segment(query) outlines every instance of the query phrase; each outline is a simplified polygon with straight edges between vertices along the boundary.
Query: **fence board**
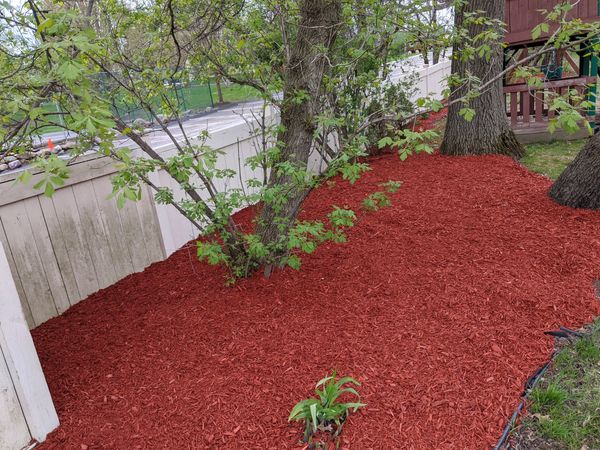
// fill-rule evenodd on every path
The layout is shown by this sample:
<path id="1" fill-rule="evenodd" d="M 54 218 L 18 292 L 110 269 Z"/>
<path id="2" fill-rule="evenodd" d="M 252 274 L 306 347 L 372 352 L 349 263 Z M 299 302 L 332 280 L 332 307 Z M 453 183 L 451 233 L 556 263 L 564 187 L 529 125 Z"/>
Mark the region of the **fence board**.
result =
<path id="1" fill-rule="evenodd" d="M 28 325 L 32 329 L 35 324 L 28 304 L 26 300 L 26 297 L 16 264 L 13 258 L 1 219 L 0 221 L 0 242 L 4 248 L 7 259 L 17 290 L 21 304 L 22 309 Z"/>
<path id="2" fill-rule="evenodd" d="M 148 255 L 148 263 L 161 260 L 165 257 L 164 247 L 158 223 L 158 221 L 152 198 L 152 191 L 147 185 L 143 191 L 141 201 L 136 203 L 141 225 L 142 233 L 145 242 Z"/>
<path id="3" fill-rule="evenodd" d="M 136 204 L 128 199 L 122 209 L 118 210 L 123 228 L 124 235 L 127 241 L 131 243 L 130 252 L 131 257 L 135 271 L 141 271 L 152 262 L 149 258 L 146 248 L 146 243 L 144 238 Z"/>
<path id="4" fill-rule="evenodd" d="M 539 122 L 538 123 L 543 121 L 544 91 L 540 90 L 535 93 L 535 122 Z"/>
<path id="5" fill-rule="evenodd" d="M 11 449 L 22 448 L 30 441 L 31 437 L 29 430 L 14 387 L 2 349 L 0 347 L 0 449 Z"/>
<path id="6" fill-rule="evenodd" d="M 112 261 L 112 255 L 106 232 L 105 231 L 93 188 L 92 183 L 80 183 L 72 187 L 74 196 L 81 225 L 81 231 L 89 252 L 95 269 L 96 277 L 99 288 L 104 288 L 114 283 L 119 279 Z"/>
<path id="7" fill-rule="evenodd" d="M 32 197 L 23 201 L 32 229 L 35 242 L 49 286 L 57 312 L 60 314 L 65 311 L 71 306 L 69 300 L 56 258 L 55 254 L 38 198 Z"/>
<path id="8" fill-rule="evenodd" d="M 511 123 L 513 127 L 517 124 L 518 114 L 517 93 L 513 92 L 511 93 L 510 94 L 510 107 Z"/>
<path id="9" fill-rule="evenodd" d="M 24 290 L 33 319 L 37 325 L 57 315 L 57 311 L 41 260 L 36 247 L 34 237 L 23 201 L 5 206 L 1 211 L 1 217 L 11 252 L 20 272 Z"/>
<path id="10" fill-rule="evenodd" d="M 77 204 L 71 187 L 66 187 L 55 192 L 52 199 L 63 236 L 64 236 L 67 243 L 67 249 L 81 298 L 76 299 L 78 301 L 99 289 L 99 286 L 94 265 L 86 242 L 86 238 L 77 208 Z"/>
<path id="11" fill-rule="evenodd" d="M 44 196 L 37 196 L 38 200 L 43 213 L 54 252 L 62 277 L 70 304 L 72 305 L 78 302 L 82 297 L 80 293 L 72 263 L 67 249 L 69 245 L 66 240 L 59 222 L 56 212 L 53 200 Z"/>
<path id="12" fill-rule="evenodd" d="M 129 244 L 125 238 L 118 210 L 114 199 L 107 199 L 112 191 L 112 186 L 109 177 L 102 177 L 93 180 L 93 186 L 96 198 L 103 224 L 108 235 L 108 241 L 111 251 L 113 264 L 117 273 L 124 276 L 133 272 L 134 268 L 129 250 Z"/>

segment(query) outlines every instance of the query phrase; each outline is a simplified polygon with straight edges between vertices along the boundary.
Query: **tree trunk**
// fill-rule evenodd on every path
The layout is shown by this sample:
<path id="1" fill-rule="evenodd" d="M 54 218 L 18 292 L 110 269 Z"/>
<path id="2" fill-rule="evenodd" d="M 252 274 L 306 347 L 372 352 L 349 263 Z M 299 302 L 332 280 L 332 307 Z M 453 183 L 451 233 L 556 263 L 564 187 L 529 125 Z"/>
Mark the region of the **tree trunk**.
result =
<path id="1" fill-rule="evenodd" d="M 281 109 L 281 120 L 282 130 L 278 135 L 278 141 L 283 144 L 279 158 L 271 172 L 268 188 L 280 188 L 282 202 L 276 204 L 272 202 L 265 203 L 257 225 L 257 231 L 264 245 L 268 245 L 272 252 L 271 257 L 276 258 L 286 252 L 284 245 L 288 230 L 293 224 L 309 189 L 288 175 L 278 170 L 278 163 L 289 163 L 301 170 L 306 170 L 309 156 L 314 141 L 315 117 L 318 111 L 323 76 L 326 70 L 327 52 L 334 42 L 341 19 L 341 0 L 303 0 L 300 5 L 300 19 L 298 32 L 290 52 L 290 60 L 285 70 L 284 97 Z M 302 102 L 294 101 L 300 91 L 306 93 L 306 97 Z"/>
<path id="2" fill-rule="evenodd" d="M 218 76 L 215 80 L 216 89 L 217 91 L 218 103 L 220 104 L 224 103 L 224 101 L 221 84 L 221 78 L 219 77 Z"/>
<path id="3" fill-rule="evenodd" d="M 517 140 L 507 120 L 504 95 L 502 89 L 502 80 L 499 79 L 485 92 L 471 102 L 469 107 L 475 110 L 475 117 L 469 122 L 458 113 L 464 106 L 462 102 L 457 102 L 449 107 L 446 129 L 440 151 L 445 155 L 494 154 L 502 154 L 517 158 L 523 156 L 524 148 Z M 460 42 L 454 45 L 452 65 L 452 73 L 462 78 L 469 74 L 478 77 L 481 83 L 485 83 L 499 74 L 503 69 L 503 51 L 500 38 L 497 43 L 490 43 L 492 50 L 490 59 L 476 56 L 470 60 L 462 61 L 458 58 L 461 48 Z M 472 0 L 455 13 L 455 26 L 462 29 L 465 12 L 486 11 L 483 15 L 489 19 L 504 20 L 505 1 L 496 0 Z M 489 28 L 484 25 L 470 25 L 466 26 L 469 36 L 473 37 Z M 454 90 L 450 98 L 451 101 L 462 97 L 468 92 L 468 87 L 464 86 Z M 504 35 L 499 26 L 497 30 L 500 37 Z"/>
<path id="4" fill-rule="evenodd" d="M 559 204 L 575 208 L 600 209 L 600 133 L 593 136 L 579 153 L 575 159 L 571 162 L 552 186 L 549 192 L 550 197 Z"/>
<path id="5" fill-rule="evenodd" d="M 431 24 L 435 30 L 437 24 L 437 16 L 438 6 L 439 8 L 437 1 L 434 0 L 432 3 L 432 15 Z M 432 64 L 434 65 L 438 64 L 440 55 L 440 47 L 437 45 L 433 45 L 432 50 Z"/>
<path id="6" fill-rule="evenodd" d="M 424 44 L 421 51 L 424 65 L 429 65 L 429 57 L 428 52 L 429 48 Z"/>
<path id="7" fill-rule="evenodd" d="M 432 64 L 435 65 L 439 63 L 440 57 L 440 49 L 437 47 L 433 47 L 432 52 Z"/>

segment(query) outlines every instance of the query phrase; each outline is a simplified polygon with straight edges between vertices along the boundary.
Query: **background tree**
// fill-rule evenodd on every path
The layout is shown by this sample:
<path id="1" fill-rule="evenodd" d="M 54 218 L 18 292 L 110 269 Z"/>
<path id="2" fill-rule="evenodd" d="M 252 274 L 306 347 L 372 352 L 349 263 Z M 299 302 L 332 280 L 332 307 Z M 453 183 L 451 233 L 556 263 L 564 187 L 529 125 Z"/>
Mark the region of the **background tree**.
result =
<path id="1" fill-rule="evenodd" d="M 354 212 L 334 207 L 328 221 L 297 222 L 296 218 L 304 198 L 325 177 L 340 174 L 353 182 L 368 166 L 359 159 L 378 138 L 372 134 L 373 126 L 401 118 L 407 103 L 399 90 L 389 90 L 381 78 L 387 76 L 387 51 L 398 29 L 394 23 L 401 15 L 399 4 L 374 1 L 316 0 L 244 3 L 224 0 L 218 9 L 213 3 L 161 0 L 142 5 L 104 0 L 93 2 L 94 27 L 78 6 L 74 11 L 64 5 L 49 12 L 38 7 L 31 0 L 29 10 L 7 9 L 4 17 L 23 31 L 17 37 L 1 42 L 4 51 L 19 50 L 4 61 L 3 72 L 13 74 L 2 79 L 4 120 L 0 136 L 1 152 L 29 152 L 34 135 L 48 125 L 60 126 L 78 134 L 78 147 L 72 151 L 73 158 L 89 150 L 99 151 L 119 162 L 120 171 L 112 180 L 117 204 L 140 198 L 143 182 L 154 190 L 156 201 L 174 206 L 209 238 L 198 243 L 198 255 L 214 263 L 226 263 L 234 276 L 243 276 L 262 266 L 299 265 L 297 251 L 313 251 L 318 242 L 343 239 L 342 227 L 353 225 Z M 227 81 L 255 87 L 265 100 L 281 110 L 282 121 L 259 154 L 245 162 L 252 167 L 262 166 L 269 177 L 250 181 L 255 190 L 251 193 L 238 189 L 217 189 L 219 181 L 237 176 L 234 171 L 218 169 L 216 152 L 205 145 L 206 135 L 191 136 L 186 132 L 180 106 L 173 96 L 173 84 L 186 81 L 204 67 L 206 77 L 217 74 Z M 144 110 L 171 141 L 176 150 L 173 155 L 162 155 L 143 138 L 144 130 L 123 119 L 118 113 L 120 104 L 134 105 Z M 67 161 L 52 155 L 34 163 L 47 173 L 43 187 L 49 196 L 68 174 Z M 231 213 L 255 202 L 263 205 L 253 233 L 242 233 Z M 181 199 L 171 188 L 153 183 L 150 175 L 157 170 L 165 170 L 186 195 Z M 314 150 L 326 155 L 321 170 L 315 173 L 308 166 L 308 155 Z M 113 146 L 118 133 L 129 137 L 140 150 Z M 45 102 L 59 103 L 61 112 L 48 112 L 42 107 Z M 176 137 L 164 117 L 172 118 L 182 137 Z"/>
<path id="2" fill-rule="evenodd" d="M 461 32 L 455 37 L 452 65 L 452 77 L 449 84 L 452 91 L 446 128 L 440 151 L 447 155 L 488 154 L 502 154 L 517 158 L 523 156 L 524 148 L 517 140 L 506 118 L 505 102 L 502 87 L 503 55 L 503 26 L 505 2 L 493 0 L 473 0 L 456 6 L 455 21 L 455 28 Z M 475 93 L 479 86 L 487 82 L 491 82 L 484 91 L 468 100 L 470 93 Z M 471 43 L 475 43 L 480 48 L 476 53 Z M 478 42 L 485 42 L 485 47 L 479 46 Z"/>
<path id="3" fill-rule="evenodd" d="M 416 50 L 421 53 L 424 64 L 437 64 L 441 56 L 445 51 L 449 45 L 452 32 L 452 2 L 447 0 L 425 0 L 423 3 L 405 2 L 407 18 L 403 19 L 401 28 L 406 35 L 402 37 L 408 41 L 407 48 Z"/>

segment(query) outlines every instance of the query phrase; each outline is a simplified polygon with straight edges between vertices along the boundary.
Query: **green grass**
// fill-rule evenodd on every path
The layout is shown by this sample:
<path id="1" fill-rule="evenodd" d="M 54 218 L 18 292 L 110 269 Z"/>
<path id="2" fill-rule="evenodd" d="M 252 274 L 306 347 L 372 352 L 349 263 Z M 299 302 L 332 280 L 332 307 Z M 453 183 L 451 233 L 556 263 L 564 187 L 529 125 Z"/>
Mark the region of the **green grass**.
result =
<path id="1" fill-rule="evenodd" d="M 180 102 L 182 111 L 187 111 L 202 112 L 208 107 L 212 106 L 217 103 L 217 94 L 214 82 L 211 82 L 210 89 L 207 83 L 195 83 L 191 85 L 177 89 L 177 93 L 173 90 L 170 94 L 171 100 Z M 260 98 L 258 91 L 251 87 L 232 84 L 227 86 L 223 85 L 222 90 L 224 101 L 234 103 L 252 100 Z M 146 111 L 139 108 L 128 105 L 123 100 L 117 99 L 116 102 L 118 108 L 119 114 L 127 120 L 132 121 L 138 118 L 142 118 L 146 120 L 151 120 L 150 116 Z M 41 134 L 59 131 L 64 131 L 64 129 L 57 126 L 49 125 L 37 130 L 36 134 Z M 58 112 L 56 103 L 47 103 L 42 105 L 43 109 L 48 112 Z M 58 116 L 51 116 L 50 119 L 60 123 L 63 117 Z M 157 100 L 152 102 L 155 107 L 159 108 L 159 102 Z M 19 121 L 23 114 L 16 114 L 15 119 Z"/>
<path id="2" fill-rule="evenodd" d="M 182 104 L 182 110 L 200 110 L 212 106 L 211 95 L 208 85 L 204 84 L 193 85 L 179 89 L 178 96 L 179 100 Z M 214 99 L 214 92 L 213 97 Z"/>
<path id="3" fill-rule="evenodd" d="M 562 349 L 556 357 L 552 368 L 531 393 L 531 404 L 529 409 L 532 414 L 524 419 L 523 426 L 530 428 L 543 438 L 554 440 L 557 444 L 556 448 L 579 450 L 586 445 L 591 449 L 600 448 L 600 319 L 592 328 L 591 334 Z"/>
<path id="4" fill-rule="evenodd" d="M 252 87 L 232 84 L 227 86 L 222 86 L 223 101 L 228 102 L 241 102 L 260 98 L 260 95 L 258 91 Z M 218 98 L 216 88 L 213 82 L 210 87 L 213 91 L 213 99 L 217 102 Z"/>
<path id="5" fill-rule="evenodd" d="M 526 155 L 521 159 L 521 163 L 527 167 L 531 171 L 542 174 L 555 181 L 565 168 L 576 156 L 585 144 L 586 140 L 576 140 L 574 141 L 557 141 L 549 143 L 541 143 L 531 144 L 526 146 Z"/>

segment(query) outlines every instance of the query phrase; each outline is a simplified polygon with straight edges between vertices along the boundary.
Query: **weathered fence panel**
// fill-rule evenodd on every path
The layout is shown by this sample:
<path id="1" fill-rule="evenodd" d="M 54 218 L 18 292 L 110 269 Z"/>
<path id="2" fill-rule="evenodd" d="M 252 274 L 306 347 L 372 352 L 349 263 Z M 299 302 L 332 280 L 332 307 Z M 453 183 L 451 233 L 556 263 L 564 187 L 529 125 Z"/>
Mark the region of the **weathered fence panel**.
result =
<path id="1" fill-rule="evenodd" d="M 0 449 L 5 449 L 9 450 L 22 448 L 31 440 L 31 436 L 13 384 L 4 353 L 0 347 Z M 0 328 L 0 334 L 2 333 Z"/>
<path id="2" fill-rule="evenodd" d="M 143 195 L 140 202 L 129 202 L 121 211 L 117 208 L 114 199 L 108 199 L 111 189 L 110 176 L 115 170 L 108 159 L 95 157 L 72 166 L 72 176 L 66 185 L 55 192 L 52 198 L 45 197 L 28 186 L 14 184 L 14 175 L 0 178 L 0 240 L 7 250 L 9 261 L 19 292 L 25 316 L 31 328 L 61 313 L 93 292 L 110 285 L 132 272 L 141 270 L 153 262 L 165 257 L 154 206 L 149 195 Z"/>
<path id="3" fill-rule="evenodd" d="M 14 450 L 22 448 L 32 440 L 43 441 L 48 433 L 58 426 L 58 419 L 27 324 L 5 250 L 0 242 L 0 450 Z"/>

